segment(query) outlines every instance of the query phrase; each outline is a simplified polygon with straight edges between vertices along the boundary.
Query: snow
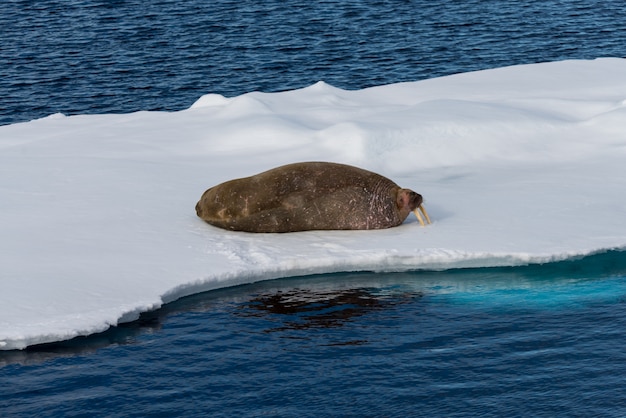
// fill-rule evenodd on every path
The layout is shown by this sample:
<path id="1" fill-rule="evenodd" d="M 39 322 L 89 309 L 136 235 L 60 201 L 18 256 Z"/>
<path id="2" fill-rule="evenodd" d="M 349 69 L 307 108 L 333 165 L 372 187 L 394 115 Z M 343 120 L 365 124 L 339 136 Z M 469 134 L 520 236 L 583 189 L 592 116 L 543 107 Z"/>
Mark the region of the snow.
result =
<path id="1" fill-rule="evenodd" d="M 281 277 L 344 271 L 393 271 L 515 265 L 550 262 L 626 246 L 626 59 L 606 58 L 588 61 L 567 61 L 510 67 L 348 92 L 321 82 L 300 90 L 275 93 L 252 92 L 232 99 L 209 93 L 185 111 L 81 116 L 52 115 L 43 119 L 0 127 L 0 349 L 8 350 L 95 333 L 184 296 L 213 289 Z M 286 234 L 252 234 L 219 230 L 198 219 L 193 208 L 205 189 L 226 180 L 250 175 L 296 161 L 334 161 L 370 169 L 422 194 L 434 224 L 421 228 L 412 215 L 401 227 L 378 231 L 316 231 Z"/>

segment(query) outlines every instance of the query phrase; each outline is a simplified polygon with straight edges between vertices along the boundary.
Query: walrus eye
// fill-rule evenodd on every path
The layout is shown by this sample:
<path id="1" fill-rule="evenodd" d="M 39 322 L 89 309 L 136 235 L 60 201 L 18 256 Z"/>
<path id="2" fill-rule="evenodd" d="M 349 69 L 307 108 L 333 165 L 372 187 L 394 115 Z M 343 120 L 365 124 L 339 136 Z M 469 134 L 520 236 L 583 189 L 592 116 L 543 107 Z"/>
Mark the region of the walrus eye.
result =
<path id="1" fill-rule="evenodd" d="M 431 221 L 423 205 L 421 205 L 413 211 L 416 216 L 422 227 L 425 226 L 424 220 L 422 218 L 419 212 L 420 211 L 422 212 L 428 224 L 431 224 Z"/>

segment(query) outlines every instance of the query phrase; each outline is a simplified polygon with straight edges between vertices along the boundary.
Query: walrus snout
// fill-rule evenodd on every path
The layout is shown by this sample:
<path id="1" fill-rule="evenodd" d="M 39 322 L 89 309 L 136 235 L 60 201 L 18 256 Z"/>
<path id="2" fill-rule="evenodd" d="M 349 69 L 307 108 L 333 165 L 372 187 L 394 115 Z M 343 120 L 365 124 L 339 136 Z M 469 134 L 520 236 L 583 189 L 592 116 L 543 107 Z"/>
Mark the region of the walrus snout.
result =
<path id="1" fill-rule="evenodd" d="M 409 197 L 409 203 L 411 210 L 412 211 L 413 211 L 417 208 L 422 205 L 423 201 L 423 199 L 421 195 L 415 192 L 411 191 L 410 190 Z"/>
<path id="2" fill-rule="evenodd" d="M 420 214 L 420 210 L 424 216 L 424 217 L 429 225 L 431 221 L 423 205 L 423 199 L 421 195 L 417 193 L 411 191 L 410 198 L 410 206 L 412 211 L 416 216 L 421 225 L 425 227 L 425 223 Z"/>
<path id="3" fill-rule="evenodd" d="M 401 189 L 397 191 L 397 204 L 399 208 L 407 210 L 407 213 L 414 210 L 421 205 L 422 201 L 422 196 L 419 194 L 409 189 Z"/>
<path id="4" fill-rule="evenodd" d="M 423 198 L 420 194 L 413 191 L 409 189 L 400 189 L 398 193 L 397 202 L 399 208 L 403 208 L 408 211 L 404 213 L 408 213 L 409 211 L 414 213 L 422 226 L 425 226 L 425 222 L 420 213 L 420 210 L 424 216 L 426 223 L 430 224 L 431 222 L 429 217 L 423 205 Z"/>

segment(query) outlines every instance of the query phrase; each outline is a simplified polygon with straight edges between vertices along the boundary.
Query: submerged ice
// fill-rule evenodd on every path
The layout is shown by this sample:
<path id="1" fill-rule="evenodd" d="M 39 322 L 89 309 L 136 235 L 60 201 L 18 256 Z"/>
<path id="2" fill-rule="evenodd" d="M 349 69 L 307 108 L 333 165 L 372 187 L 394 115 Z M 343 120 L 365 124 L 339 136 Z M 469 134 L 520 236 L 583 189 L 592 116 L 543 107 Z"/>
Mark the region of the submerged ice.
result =
<path id="1" fill-rule="evenodd" d="M 626 246 L 626 179 L 623 175 L 626 156 L 626 59 L 601 59 L 590 61 L 568 61 L 511 67 L 352 91 L 340 90 L 322 82 L 303 89 L 279 93 L 253 92 L 233 99 L 211 94 L 200 98 L 190 109 L 174 113 L 146 112 L 119 115 L 73 116 L 54 115 L 40 120 L 0 127 L 0 284 L 0 349 L 19 349 L 34 344 L 61 340 L 97 332 L 186 295 L 221 287 L 286 276 L 345 271 L 394 271 L 516 265 L 549 262 Z M 379 173 L 423 195 L 433 224 L 421 229 L 413 216 L 398 228 L 376 231 L 316 231 L 288 234 L 253 234 L 224 231 L 210 226 L 195 216 L 194 205 L 206 187 L 292 162 L 314 160 L 347 163 Z"/>

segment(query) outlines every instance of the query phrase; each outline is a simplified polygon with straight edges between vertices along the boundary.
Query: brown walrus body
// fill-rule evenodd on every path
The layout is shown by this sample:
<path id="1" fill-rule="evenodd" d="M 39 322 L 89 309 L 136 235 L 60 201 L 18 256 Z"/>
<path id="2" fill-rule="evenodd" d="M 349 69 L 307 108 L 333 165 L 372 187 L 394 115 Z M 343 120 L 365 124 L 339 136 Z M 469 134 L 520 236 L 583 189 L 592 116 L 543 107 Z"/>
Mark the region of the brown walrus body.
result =
<path id="1" fill-rule="evenodd" d="M 428 217 L 422 206 L 422 196 L 410 190 L 401 188 L 392 181 L 378 174 L 352 166 L 322 162 L 306 162 L 286 165 L 249 177 L 228 181 L 208 189 L 202 196 L 196 207 L 197 215 L 210 224 L 225 229 L 252 232 L 290 232 L 310 230 L 346 230 L 381 229 L 400 225 L 411 211 L 415 212 L 419 220 L 423 223 L 417 209 L 421 209 L 429 222 Z"/>

